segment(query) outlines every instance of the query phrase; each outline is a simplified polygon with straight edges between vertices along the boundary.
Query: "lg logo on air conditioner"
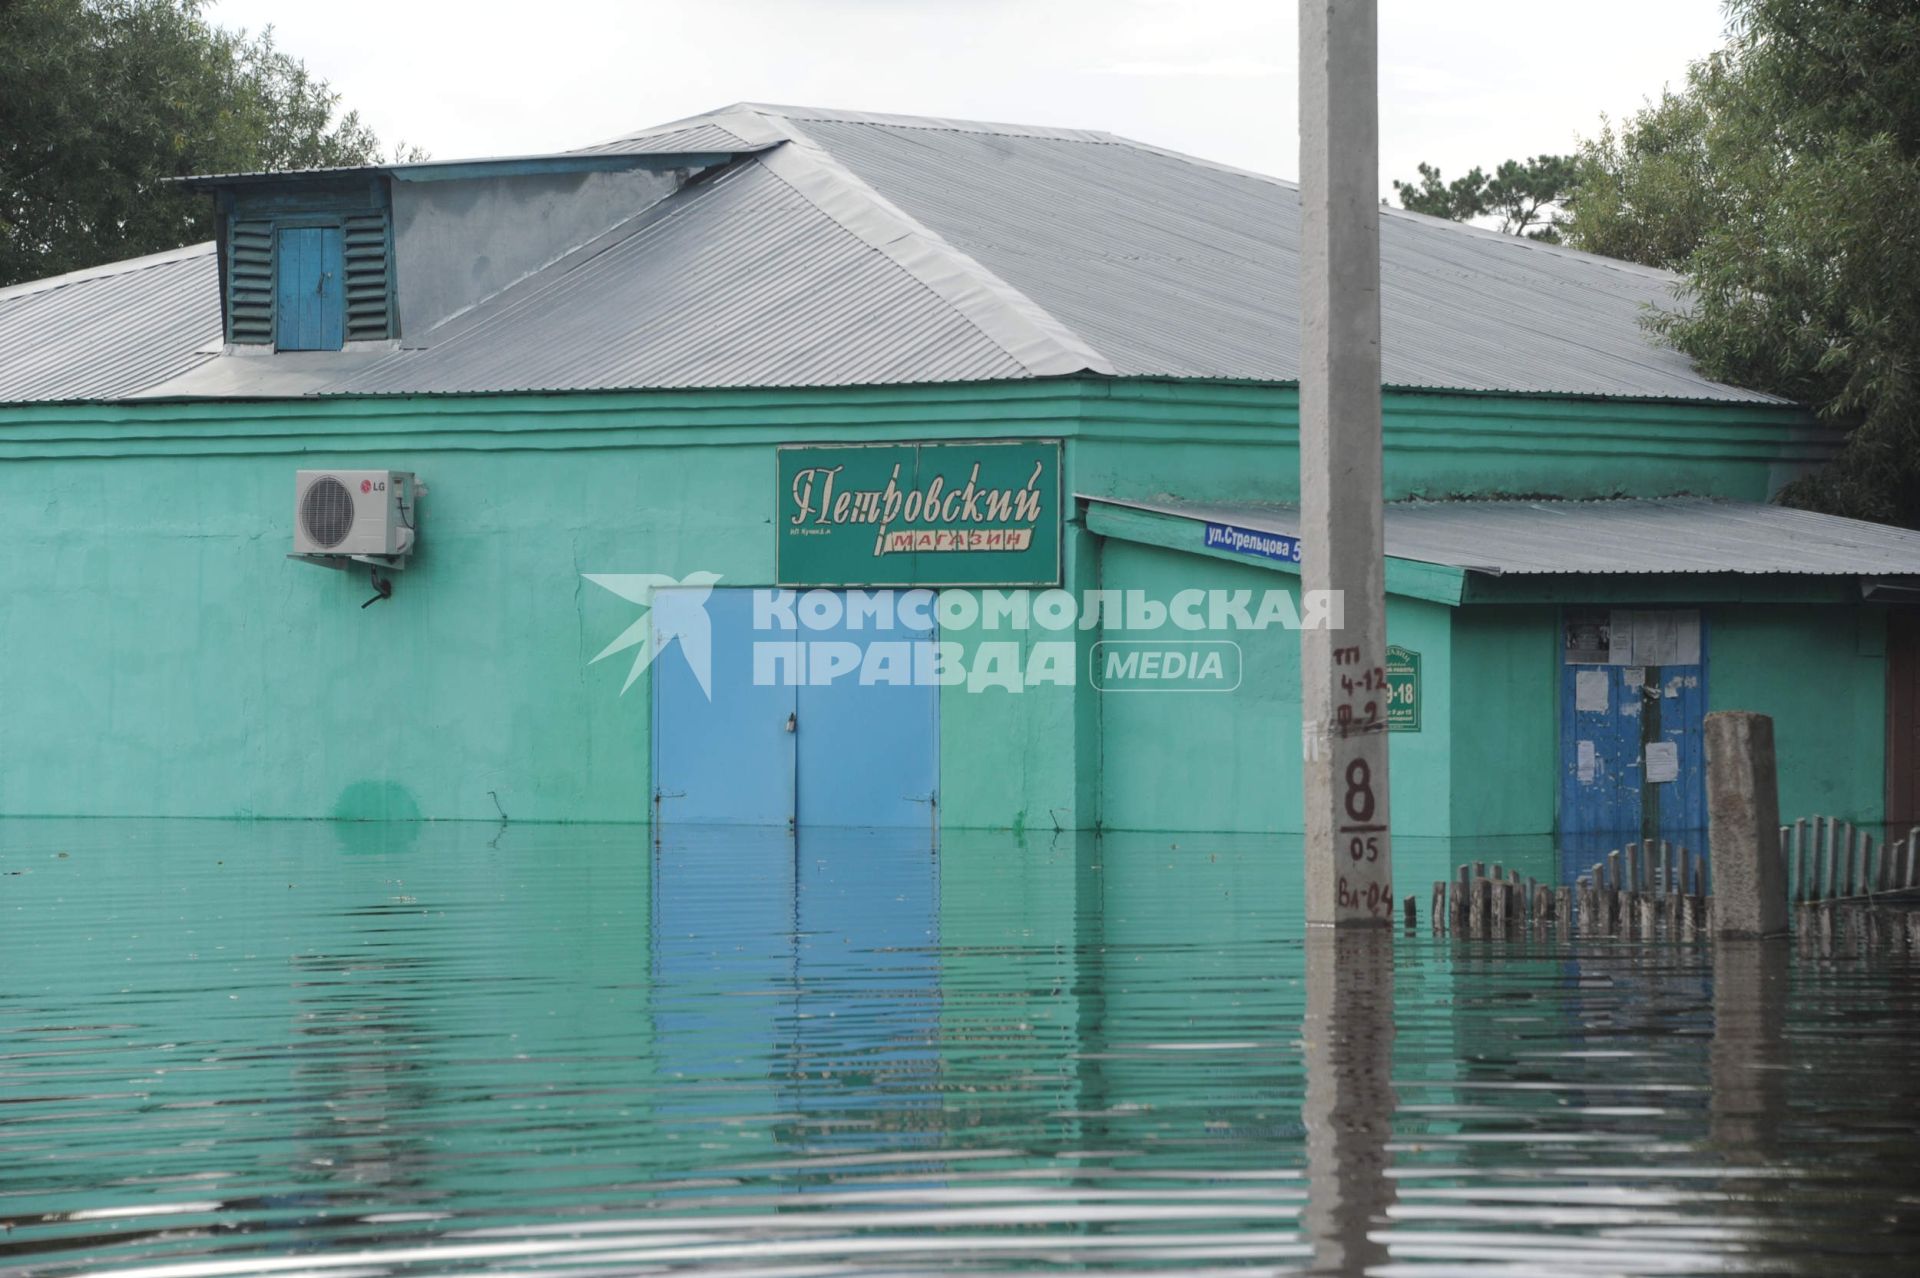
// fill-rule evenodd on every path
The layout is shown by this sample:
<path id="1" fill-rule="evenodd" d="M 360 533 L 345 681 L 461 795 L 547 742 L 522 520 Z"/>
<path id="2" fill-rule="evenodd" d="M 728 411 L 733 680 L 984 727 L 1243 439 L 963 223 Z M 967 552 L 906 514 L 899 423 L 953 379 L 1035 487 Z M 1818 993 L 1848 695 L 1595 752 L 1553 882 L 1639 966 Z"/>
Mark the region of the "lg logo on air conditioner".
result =
<path id="1" fill-rule="evenodd" d="M 360 486 L 362 493 L 367 494 L 374 492 L 384 492 L 388 485 L 383 481 L 377 482 L 370 479 L 362 479 Z"/>

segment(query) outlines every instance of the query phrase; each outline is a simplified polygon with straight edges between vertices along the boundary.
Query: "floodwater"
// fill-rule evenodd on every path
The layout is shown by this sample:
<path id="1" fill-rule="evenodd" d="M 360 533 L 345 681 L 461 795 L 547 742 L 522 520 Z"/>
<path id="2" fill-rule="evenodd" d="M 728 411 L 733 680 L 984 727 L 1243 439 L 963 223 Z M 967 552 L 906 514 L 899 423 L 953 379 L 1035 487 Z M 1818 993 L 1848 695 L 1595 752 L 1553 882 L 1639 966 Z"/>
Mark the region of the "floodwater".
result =
<path id="1" fill-rule="evenodd" d="M 0 823 L 0 1273 L 168 1275 L 722 1272 L 779 1275 L 986 1269 L 1642 1274 L 1911 1272 L 1920 1216 L 1920 969 L 1898 954 L 1816 960 L 1777 946 L 1452 941 L 1425 932 L 1425 887 L 1470 848 L 1401 855 L 1402 879 L 1423 901 L 1420 932 L 1305 938 L 1296 844 L 1202 836 L 946 835 L 940 848 L 869 834 L 700 832 L 650 846 L 644 830 L 558 827 L 16 821 Z"/>

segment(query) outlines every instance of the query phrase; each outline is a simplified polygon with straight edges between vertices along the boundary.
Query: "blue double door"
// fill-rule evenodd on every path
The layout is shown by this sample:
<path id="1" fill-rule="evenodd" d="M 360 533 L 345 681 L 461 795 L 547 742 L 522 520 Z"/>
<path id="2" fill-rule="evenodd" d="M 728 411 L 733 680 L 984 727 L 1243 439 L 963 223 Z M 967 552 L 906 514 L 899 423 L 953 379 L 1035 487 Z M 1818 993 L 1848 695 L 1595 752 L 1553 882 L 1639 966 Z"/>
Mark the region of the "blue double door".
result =
<path id="1" fill-rule="evenodd" d="M 275 317 L 277 349 L 284 350 L 340 350 L 344 344 L 346 311 L 343 231 L 337 226 L 284 227 L 277 232 Z"/>
<path id="2" fill-rule="evenodd" d="M 1599 857 L 1630 842 L 1664 838 L 1704 853 L 1705 805 L 1704 717 L 1707 709 L 1707 634 L 1698 610 L 1569 609 L 1564 615 L 1559 714 L 1561 780 L 1559 814 L 1560 841 L 1569 869 L 1581 873 Z"/>
<path id="3" fill-rule="evenodd" d="M 756 626 L 755 590 L 713 590 L 704 607 L 711 635 L 708 677 L 704 685 L 689 653 L 662 651 L 653 664 L 653 795 L 656 822 L 663 828 L 698 825 L 850 827 L 933 830 L 937 823 L 938 687 L 930 681 L 932 624 L 916 629 L 890 608 L 877 616 L 843 607 L 833 624 L 791 631 Z"/>

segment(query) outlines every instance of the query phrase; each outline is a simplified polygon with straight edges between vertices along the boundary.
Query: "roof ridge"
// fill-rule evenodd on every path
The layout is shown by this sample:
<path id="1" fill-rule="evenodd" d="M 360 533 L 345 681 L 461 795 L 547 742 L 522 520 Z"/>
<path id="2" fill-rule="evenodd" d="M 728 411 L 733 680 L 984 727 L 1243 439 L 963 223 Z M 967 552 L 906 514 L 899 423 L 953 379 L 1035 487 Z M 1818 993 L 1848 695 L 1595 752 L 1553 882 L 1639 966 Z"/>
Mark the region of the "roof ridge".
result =
<path id="1" fill-rule="evenodd" d="M 1298 192 L 1298 182 L 1111 132 L 812 107 L 739 103 L 725 111 L 748 111 L 792 122 L 817 120 L 943 131 L 955 131 L 1123 146 L 1217 172 Z M 1564 255 L 1633 273 L 1676 282 L 1682 277 L 1673 271 L 1577 249 L 1567 245 L 1528 238 L 1381 203 L 1382 214 L 1521 246 L 1526 251 Z"/>
<path id="2" fill-rule="evenodd" d="M 7 301 L 97 279 L 108 278 L 213 253 L 216 246 L 214 240 L 199 243 L 68 272 L 58 275 L 21 282 L 0 288 L 0 301 Z"/>
<path id="3" fill-rule="evenodd" d="M 885 197 L 784 116 L 776 116 L 790 133 L 789 142 L 751 158 L 833 221 L 902 268 L 985 335 L 1032 376 L 1061 376 L 1084 372 L 1117 376 L 1116 366 L 1075 331 L 1027 295 Z"/>
<path id="4" fill-rule="evenodd" d="M 1481 237 L 1491 237 L 1491 241 L 1518 246 L 1527 251 L 1563 256 L 1630 273 L 1677 283 L 1685 278 L 1678 272 L 1576 248 L 1562 243 L 1518 235 L 1390 205 L 1383 201 L 1380 207 L 1382 215 L 1431 227 Z"/>
<path id="5" fill-rule="evenodd" d="M 745 146 L 756 147 L 777 142 L 781 130 L 768 122 L 763 111 L 749 104 L 736 103 L 679 119 L 624 131 L 614 136 L 562 153 L 571 155 L 662 135 L 684 132 L 704 126 L 716 127 L 731 134 Z"/>
<path id="6" fill-rule="evenodd" d="M 990 135 L 1076 142 L 1100 145 L 1124 144 L 1127 140 L 1105 131 L 942 117 L 833 108 L 752 103 L 739 103 L 727 110 L 742 110 L 790 123 L 820 122 L 865 124 L 886 127 L 935 131 L 977 133 Z"/>

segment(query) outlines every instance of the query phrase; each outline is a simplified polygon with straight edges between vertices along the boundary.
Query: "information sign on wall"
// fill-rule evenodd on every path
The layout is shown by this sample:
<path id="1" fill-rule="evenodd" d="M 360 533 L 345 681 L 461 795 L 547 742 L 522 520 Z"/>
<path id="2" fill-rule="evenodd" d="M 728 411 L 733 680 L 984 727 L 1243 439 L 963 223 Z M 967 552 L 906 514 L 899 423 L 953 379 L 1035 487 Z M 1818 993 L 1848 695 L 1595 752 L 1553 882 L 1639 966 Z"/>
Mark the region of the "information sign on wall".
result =
<path id="1" fill-rule="evenodd" d="M 1388 731 L 1421 731 L 1421 690 L 1420 686 L 1421 654 L 1397 645 L 1389 645 L 1386 651 L 1387 709 Z"/>

